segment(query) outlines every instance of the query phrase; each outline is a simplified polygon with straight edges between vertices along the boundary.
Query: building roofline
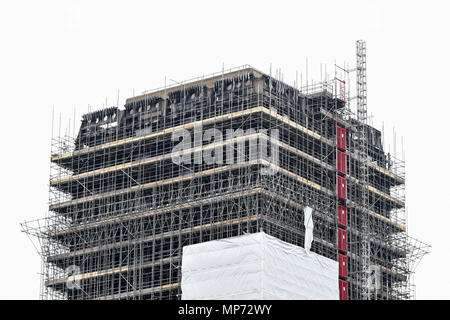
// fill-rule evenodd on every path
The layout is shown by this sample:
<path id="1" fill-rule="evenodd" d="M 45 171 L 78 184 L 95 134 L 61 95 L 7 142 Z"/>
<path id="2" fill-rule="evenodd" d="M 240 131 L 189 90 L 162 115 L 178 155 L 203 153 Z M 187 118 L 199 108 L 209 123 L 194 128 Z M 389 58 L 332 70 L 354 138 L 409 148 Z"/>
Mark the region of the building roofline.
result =
<path id="1" fill-rule="evenodd" d="M 223 78 L 229 78 L 237 76 L 246 73 L 250 73 L 259 78 L 266 74 L 249 65 L 244 65 L 239 67 L 233 68 L 219 72 L 182 81 L 172 85 L 158 88 L 152 90 L 144 91 L 144 93 L 138 96 L 133 97 L 126 99 L 126 104 L 128 104 L 146 99 L 153 97 L 160 96 L 166 96 L 168 93 L 180 90 L 180 88 L 186 87 L 194 87 L 200 85 L 204 85 L 209 87 L 213 86 L 215 82 Z"/>

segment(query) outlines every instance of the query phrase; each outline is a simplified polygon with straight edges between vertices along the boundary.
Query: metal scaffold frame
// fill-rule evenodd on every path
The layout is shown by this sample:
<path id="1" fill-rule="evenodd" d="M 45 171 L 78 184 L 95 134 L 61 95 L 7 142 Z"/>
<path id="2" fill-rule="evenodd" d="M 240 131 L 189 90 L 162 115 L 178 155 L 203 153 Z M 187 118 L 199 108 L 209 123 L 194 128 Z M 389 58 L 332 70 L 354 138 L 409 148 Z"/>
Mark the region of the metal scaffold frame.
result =
<path id="1" fill-rule="evenodd" d="M 360 172 L 360 179 L 362 187 L 361 197 L 362 199 L 362 208 L 361 212 L 362 222 L 362 235 L 360 256 L 362 260 L 361 281 L 362 285 L 361 292 L 361 299 L 365 300 L 369 299 L 369 285 L 368 283 L 370 275 L 370 260 L 369 219 L 368 212 L 370 204 L 369 202 L 368 187 L 368 160 L 367 121 L 367 100 L 366 77 L 366 45 L 364 41 L 359 40 L 357 43 L 357 117 L 359 124 L 358 132 Z"/>
<path id="2" fill-rule="evenodd" d="M 404 201 L 401 187 L 404 183 L 404 173 L 394 170 L 397 160 L 387 157 L 378 141 L 377 129 L 367 128 L 368 153 L 373 161 L 362 161 L 358 130 L 360 123 L 348 108 L 345 89 L 334 79 L 297 88 L 287 85 L 278 77 L 265 74 L 248 65 L 147 92 L 128 99 L 124 109 L 111 107 L 84 115 L 77 137 L 52 137 L 49 213 L 46 218 L 22 224 L 25 231 L 39 239 L 43 259 L 41 295 L 42 299 L 179 299 L 182 293 L 180 288 L 182 247 L 187 245 L 262 231 L 292 244 L 303 246 L 305 229 L 303 209 L 307 206 L 313 208 L 314 238 L 311 251 L 338 261 L 338 215 L 336 149 L 336 125 L 347 129 L 345 163 L 346 169 L 346 194 L 348 209 L 348 243 L 348 299 L 361 298 L 361 272 L 367 263 L 361 255 L 361 244 L 366 233 L 361 220 L 365 212 L 374 236 L 370 238 L 370 263 L 379 266 L 382 286 L 376 293 L 378 299 L 407 299 L 414 296 L 408 284 L 413 271 L 411 264 L 428 251 L 427 246 L 408 238 L 403 217 Z M 189 133 L 193 140 L 188 146 L 190 163 L 176 164 L 173 159 L 174 151 L 180 140 L 172 135 L 181 130 Z M 208 139 L 197 143 L 196 133 L 198 129 L 233 133 L 222 140 Z M 197 156 L 207 154 L 223 157 L 223 163 L 196 162 Z M 367 195 L 367 204 L 360 195 L 365 188 Z M 363 162 L 367 168 L 366 174 L 361 169 Z M 264 145 L 271 150 L 267 153 L 263 152 Z"/>

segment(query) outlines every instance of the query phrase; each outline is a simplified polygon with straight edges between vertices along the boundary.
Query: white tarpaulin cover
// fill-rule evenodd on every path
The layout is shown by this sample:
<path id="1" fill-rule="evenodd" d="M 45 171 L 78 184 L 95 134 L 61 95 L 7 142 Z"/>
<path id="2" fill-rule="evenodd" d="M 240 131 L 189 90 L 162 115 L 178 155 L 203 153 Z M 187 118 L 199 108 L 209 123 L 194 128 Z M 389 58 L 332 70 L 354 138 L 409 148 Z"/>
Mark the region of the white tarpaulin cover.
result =
<path id="1" fill-rule="evenodd" d="M 305 234 L 305 238 L 304 247 L 307 253 L 309 253 L 313 239 L 313 230 L 314 226 L 312 214 L 312 208 L 308 207 L 305 207 L 304 212 L 304 218 Z"/>
<path id="2" fill-rule="evenodd" d="M 338 278 L 338 262 L 312 252 L 308 253 L 303 248 L 287 243 L 261 232 L 247 235 L 202 243 L 183 247 L 182 264 L 182 299 L 224 299 L 228 300 L 235 299 L 293 299 L 297 300 L 314 299 L 339 299 Z"/>

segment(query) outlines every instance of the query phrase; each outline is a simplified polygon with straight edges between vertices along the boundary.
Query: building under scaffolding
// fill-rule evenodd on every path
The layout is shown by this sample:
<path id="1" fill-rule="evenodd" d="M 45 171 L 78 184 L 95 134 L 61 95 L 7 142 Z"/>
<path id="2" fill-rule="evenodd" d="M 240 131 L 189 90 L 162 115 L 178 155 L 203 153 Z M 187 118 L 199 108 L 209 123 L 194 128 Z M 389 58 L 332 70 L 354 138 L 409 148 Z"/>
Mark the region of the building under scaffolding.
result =
<path id="1" fill-rule="evenodd" d="M 45 219 L 23 224 L 25 231 L 39 237 L 43 262 L 41 298 L 49 299 L 181 299 L 181 259 L 183 246 L 261 231 L 292 244 L 303 246 L 305 229 L 303 212 L 306 206 L 313 208 L 314 225 L 312 251 L 339 262 L 339 285 L 341 299 L 414 299 L 412 279 L 415 264 L 428 250 L 428 246 L 408 236 L 406 231 L 404 188 L 404 163 L 383 151 L 381 132 L 361 121 L 348 107 L 349 94 L 344 81 L 336 78 L 301 88 L 290 86 L 251 67 L 247 66 L 160 89 L 127 99 L 125 108 L 113 107 L 85 114 L 76 138 L 58 137 L 52 143 L 49 213 Z M 173 157 L 182 140 L 185 148 Z M 205 154 L 216 160 L 204 161 Z"/>

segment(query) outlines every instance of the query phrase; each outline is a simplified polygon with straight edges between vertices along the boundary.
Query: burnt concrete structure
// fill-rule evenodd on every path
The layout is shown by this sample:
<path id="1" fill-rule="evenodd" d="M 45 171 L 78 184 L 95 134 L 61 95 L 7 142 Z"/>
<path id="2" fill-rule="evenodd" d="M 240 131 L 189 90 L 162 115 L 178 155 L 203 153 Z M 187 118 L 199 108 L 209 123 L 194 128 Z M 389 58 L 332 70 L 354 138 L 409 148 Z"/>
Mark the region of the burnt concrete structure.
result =
<path id="1" fill-rule="evenodd" d="M 41 239 L 43 262 L 42 299 L 179 299 L 182 293 L 180 287 L 182 246 L 261 231 L 298 246 L 304 243 L 304 210 L 306 206 L 313 208 L 314 230 L 311 251 L 338 261 L 340 265 L 339 280 L 341 299 L 410 299 L 415 295 L 411 281 L 414 264 L 429 248 L 407 235 L 404 211 L 404 164 L 383 150 L 380 131 L 362 122 L 349 110 L 344 80 L 334 79 L 298 89 L 251 67 L 241 68 L 149 92 L 127 100 L 123 108 L 111 107 L 84 115 L 76 139 L 60 137 L 53 140 L 49 215 L 38 224 L 25 224 L 26 230 Z M 185 144 L 184 162 L 178 164 L 174 152 L 183 140 Z M 223 133 L 222 139 L 203 135 L 209 128 Z M 363 262 L 377 278 L 368 285 Z M 207 163 L 203 156 L 207 153 L 222 161 Z M 179 136 L 177 132 L 190 133 L 192 140 Z M 194 138 L 196 131 L 201 130 L 200 141 Z M 232 129 L 233 136 L 226 136 L 227 129 Z M 370 251 L 364 253 L 364 240 Z M 360 137 L 365 137 L 365 149 Z"/>

